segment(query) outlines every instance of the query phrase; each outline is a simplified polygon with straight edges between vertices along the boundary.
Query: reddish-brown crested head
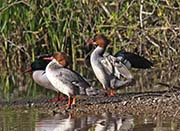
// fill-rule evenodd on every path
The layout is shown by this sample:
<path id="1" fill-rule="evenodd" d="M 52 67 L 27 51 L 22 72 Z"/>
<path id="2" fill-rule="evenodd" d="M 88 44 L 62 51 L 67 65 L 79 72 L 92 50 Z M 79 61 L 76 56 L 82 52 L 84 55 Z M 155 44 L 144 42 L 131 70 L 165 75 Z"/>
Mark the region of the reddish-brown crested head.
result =
<path id="1" fill-rule="evenodd" d="M 90 40 L 89 44 L 90 44 L 94 43 L 103 48 L 107 48 L 106 47 L 110 42 L 110 40 L 103 34 L 96 34 L 93 39 L 94 40 Z"/>
<path id="2" fill-rule="evenodd" d="M 68 66 L 69 64 L 69 62 L 67 54 L 64 52 L 55 52 L 53 56 L 59 64 L 60 64 L 64 67 Z"/>

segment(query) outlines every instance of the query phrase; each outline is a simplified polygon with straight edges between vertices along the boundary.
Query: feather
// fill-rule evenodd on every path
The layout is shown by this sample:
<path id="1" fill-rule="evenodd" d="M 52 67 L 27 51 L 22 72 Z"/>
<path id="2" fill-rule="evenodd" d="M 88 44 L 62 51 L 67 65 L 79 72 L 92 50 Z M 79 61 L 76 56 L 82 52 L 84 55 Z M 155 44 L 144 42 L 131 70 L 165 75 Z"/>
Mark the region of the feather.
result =
<path id="1" fill-rule="evenodd" d="M 124 62 L 129 61 L 131 65 L 131 67 L 136 68 L 144 69 L 151 68 L 153 65 L 154 64 L 145 58 L 136 54 L 128 52 L 120 51 L 118 52 L 114 55 L 114 56 L 121 59 L 123 63 Z"/>
<path id="2" fill-rule="evenodd" d="M 111 55 L 105 55 L 101 61 L 102 64 L 107 74 L 108 73 L 110 75 L 112 74 L 113 75 L 120 79 L 122 77 L 129 79 L 132 79 L 133 77 L 127 68 L 126 65 L 123 64 L 120 59 L 117 58 Z"/>

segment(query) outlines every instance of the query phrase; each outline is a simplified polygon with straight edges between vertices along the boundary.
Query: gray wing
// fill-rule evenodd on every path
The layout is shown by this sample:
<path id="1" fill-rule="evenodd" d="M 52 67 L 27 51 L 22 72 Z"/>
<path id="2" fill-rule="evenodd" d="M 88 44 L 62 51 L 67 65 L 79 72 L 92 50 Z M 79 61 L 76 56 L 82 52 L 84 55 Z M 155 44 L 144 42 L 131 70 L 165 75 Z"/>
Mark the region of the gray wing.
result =
<path id="1" fill-rule="evenodd" d="M 112 74 L 118 78 L 120 79 L 122 76 L 128 79 L 131 78 L 132 78 L 132 76 L 128 69 L 121 61 L 121 60 L 111 55 L 107 54 L 106 53 L 102 59 L 101 58 L 101 63 L 108 74 Z"/>
<path id="2" fill-rule="evenodd" d="M 62 81 L 71 83 L 71 84 L 82 88 L 86 88 L 90 87 L 89 83 L 81 76 L 76 72 L 72 70 L 65 68 L 61 68 L 57 70 L 56 69 L 58 79 Z"/>

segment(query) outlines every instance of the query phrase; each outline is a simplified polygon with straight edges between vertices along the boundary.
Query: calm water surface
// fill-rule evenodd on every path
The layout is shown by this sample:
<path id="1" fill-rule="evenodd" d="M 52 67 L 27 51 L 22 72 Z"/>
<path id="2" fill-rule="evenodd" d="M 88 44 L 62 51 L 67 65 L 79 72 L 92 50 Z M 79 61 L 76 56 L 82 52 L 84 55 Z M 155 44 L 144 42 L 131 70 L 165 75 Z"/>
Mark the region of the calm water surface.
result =
<path id="1" fill-rule="evenodd" d="M 106 113 L 99 115 L 74 116 L 73 114 L 68 114 L 64 115 L 60 114 L 54 114 L 56 115 L 41 113 L 36 110 L 25 109 L 15 110 L 17 111 L 10 109 L 4 109 L 0 111 L 0 131 L 180 131 L 180 121 L 174 120 L 162 120 L 158 118 L 154 119 L 142 117 L 125 116 L 120 114 L 114 114 Z"/>

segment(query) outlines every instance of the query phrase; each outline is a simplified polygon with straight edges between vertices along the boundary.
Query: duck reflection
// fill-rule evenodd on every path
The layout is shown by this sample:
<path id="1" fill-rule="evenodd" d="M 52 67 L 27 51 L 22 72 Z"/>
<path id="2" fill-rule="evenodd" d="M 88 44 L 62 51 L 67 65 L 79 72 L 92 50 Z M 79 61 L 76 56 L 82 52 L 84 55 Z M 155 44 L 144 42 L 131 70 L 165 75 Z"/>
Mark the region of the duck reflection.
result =
<path id="1" fill-rule="evenodd" d="M 133 128 L 132 127 L 133 123 L 133 119 L 131 118 L 126 118 L 118 117 L 115 115 L 110 114 L 112 113 L 105 113 L 100 116 L 95 115 L 76 117 L 71 114 L 65 115 L 59 114 L 55 114 L 54 116 L 41 120 L 37 122 L 36 123 L 35 131 L 84 131 L 88 130 L 97 131 L 128 131 Z"/>
<path id="2" fill-rule="evenodd" d="M 36 122 L 35 131 L 66 131 L 66 130 L 70 131 L 74 129 L 74 122 L 75 124 L 74 120 L 75 121 L 72 117 L 71 115 L 67 116 L 58 114 L 55 114 L 54 116 L 44 119 L 40 121 Z"/>
<path id="3" fill-rule="evenodd" d="M 89 129 L 94 123 L 95 122 L 97 121 L 98 117 L 94 116 L 89 116 L 79 117 L 81 118 L 77 117 L 74 117 L 73 114 L 63 115 L 59 114 L 55 114 L 54 116 L 41 120 L 37 122 L 36 123 L 35 131 L 72 131 L 76 130 L 81 131 L 79 130 L 84 131 L 85 129 L 85 131 Z"/>
<path id="4" fill-rule="evenodd" d="M 114 115 L 110 113 L 105 113 L 103 114 L 102 114 L 101 118 L 96 122 L 95 127 L 95 131 L 128 131 L 133 129 L 133 122 L 134 124 L 133 118 L 129 117 L 129 118 L 118 117 L 117 115 Z"/>

